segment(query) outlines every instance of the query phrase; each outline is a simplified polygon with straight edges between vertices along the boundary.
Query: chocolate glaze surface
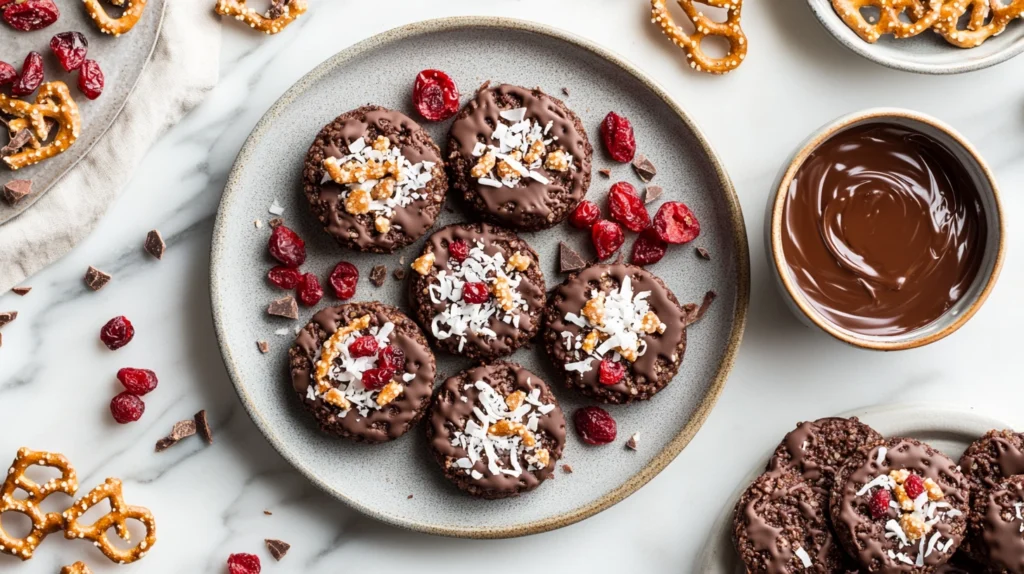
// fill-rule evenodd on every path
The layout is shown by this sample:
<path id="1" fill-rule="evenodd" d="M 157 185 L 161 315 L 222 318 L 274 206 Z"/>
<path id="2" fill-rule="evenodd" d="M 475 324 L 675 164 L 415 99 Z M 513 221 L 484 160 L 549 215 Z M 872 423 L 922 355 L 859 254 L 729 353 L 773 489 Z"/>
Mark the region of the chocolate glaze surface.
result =
<path id="1" fill-rule="evenodd" d="M 815 149 L 800 167 L 789 188 L 783 212 L 782 249 L 791 277 L 810 305 L 836 326 L 864 335 L 889 336 L 904 334 L 933 322 L 963 297 L 978 273 L 985 246 L 986 224 L 977 190 L 963 165 L 942 144 L 922 133 L 891 124 L 872 123 L 840 131 Z"/>
<path id="2" fill-rule="evenodd" d="M 1003 573 L 1024 574 L 1024 519 L 1019 518 L 1019 508 L 1024 502 L 1024 476 L 1016 475 L 985 492 L 978 501 L 976 510 L 980 523 L 979 541 L 984 551 L 984 559 L 994 572 Z"/>

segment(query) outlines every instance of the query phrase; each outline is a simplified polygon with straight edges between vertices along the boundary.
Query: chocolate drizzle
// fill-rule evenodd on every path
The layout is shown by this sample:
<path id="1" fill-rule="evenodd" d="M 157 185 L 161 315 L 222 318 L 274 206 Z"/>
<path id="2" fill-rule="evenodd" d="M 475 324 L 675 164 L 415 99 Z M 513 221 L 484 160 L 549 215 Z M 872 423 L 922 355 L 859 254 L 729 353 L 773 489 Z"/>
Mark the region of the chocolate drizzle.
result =
<path id="1" fill-rule="evenodd" d="M 1001 479 L 1024 473 L 1024 453 L 1013 442 L 997 434 L 992 434 L 988 439 L 991 444 L 991 448 L 995 450 L 995 459 L 991 461 L 995 466 L 987 469 L 991 472 L 971 472 L 977 467 L 975 456 L 967 454 L 961 461 L 961 466 L 969 472 L 987 488 L 992 488 L 1001 483 Z"/>

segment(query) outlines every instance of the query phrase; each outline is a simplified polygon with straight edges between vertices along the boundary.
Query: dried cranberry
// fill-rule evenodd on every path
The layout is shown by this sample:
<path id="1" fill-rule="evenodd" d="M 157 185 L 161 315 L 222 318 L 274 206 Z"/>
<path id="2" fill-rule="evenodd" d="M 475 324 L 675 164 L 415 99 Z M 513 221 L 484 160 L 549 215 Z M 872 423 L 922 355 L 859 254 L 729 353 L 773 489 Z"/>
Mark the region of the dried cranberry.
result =
<path id="1" fill-rule="evenodd" d="M 582 440 L 590 445 L 600 445 L 607 444 L 615 440 L 617 433 L 617 426 L 613 417 L 600 407 L 590 406 L 578 409 L 573 415 L 576 430 Z"/>
<path id="2" fill-rule="evenodd" d="M 368 390 L 374 391 L 382 389 L 391 379 L 394 374 L 394 370 L 382 368 L 375 368 L 364 371 L 362 375 L 362 382 L 364 387 Z"/>
<path id="3" fill-rule="evenodd" d="M 329 281 L 338 299 L 345 300 L 352 298 L 355 294 L 359 277 L 359 271 L 353 264 L 343 261 L 337 264 L 329 277 Z"/>
<path id="4" fill-rule="evenodd" d="M 11 65 L 0 60 L 0 86 L 10 84 L 17 80 L 18 76 L 16 69 Z"/>
<path id="5" fill-rule="evenodd" d="M 653 229 L 645 229 L 637 238 L 633 244 L 630 261 L 632 264 L 642 266 L 656 263 L 664 257 L 667 249 L 667 243 L 662 240 Z"/>
<path id="6" fill-rule="evenodd" d="M 282 289 L 289 290 L 293 289 L 298 285 L 302 275 L 297 269 L 291 267 L 281 266 L 274 266 L 267 274 L 268 281 L 275 286 Z"/>
<path id="7" fill-rule="evenodd" d="M 628 119 L 610 111 L 603 121 L 600 129 L 602 140 L 607 151 L 613 160 L 620 162 L 627 163 L 633 160 L 636 149 L 636 144 L 632 127 Z"/>
<path id="8" fill-rule="evenodd" d="M 79 32 L 64 32 L 53 36 L 50 42 L 50 47 L 65 71 L 70 72 L 79 69 L 85 61 L 88 49 L 88 42 L 85 36 Z"/>
<path id="9" fill-rule="evenodd" d="M 610 386 L 616 384 L 622 380 L 625 375 L 625 368 L 621 363 L 607 359 L 602 359 L 599 368 L 599 381 L 601 385 Z"/>
<path id="10" fill-rule="evenodd" d="M 700 224 L 690 209 L 683 202 L 665 202 L 659 209 L 654 218 L 654 228 L 660 238 L 668 243 L 675 244 L 686 243 L 696 238 L 700 232 Z"/>
<path id="11" fill-rule="evenodd" d="M 489 292 L 486 284 L 479 282 L 468 282 L 463 285 L 462 296 L 463 301 L 470 304 L 484 304 L 489 298 Z"/>
<path id="12" fill-rule="evenodd" d="M 369 335 L 357 337 L 349 346 L 348 350 L 351 357 L 356 358 L 372 356 L 377 354 L 379 346 L 376 337 Z"/>
<path id="13" fill-rule="evenodd" d="M 43 58 L 40 53 L 32 51 L 25 58 L 20 76 L 11 88 L 11 95 L 16 96 L 26 96 L 35 91 L 44 80 Z"/>
<path id="14" fill-rule="evenodd" d="M 93 100 L 97 99 L 102 93 L 104 86 L 104 76 L 99 64 L 95 60 L 86 59 L 79 69 L 78 85 L 79 89 L 88 99 Z"/>
<path id="15" fill-rule="evenodd" d="M 12 27 L 20 31 L 35 31 L 46 27 L 54 23 L 60 17 L 60 12 L 53 0 L 24 0 L 8 5 L 3 11 L 3 19 Z"/>
<path id="16" fill-rule="evenodd" d="M 924 493 L 925 489 L 923 480 L 918 474 L 910 474 L 903 484 L 906 493 L 911 500 L 916 499 Z"/>
<path id="17" fill-rule="evenodd" d="M 156 389 L 158 385 L 158 380 L 156 374 L 152 370 L 133 368 L 122 368 L 117 373 L 117 378 L 129 393 L 139 396 L 143 396 Z"/>
<path id="18" fill-rule="evenodd" d="M 634 187 L 626 182 L 618 182 L 611 187 L 608 198 L 611 217 L 622 224 L 628 229 L 635 232 L 639 232 L 650 226 L 651 220 L 642 200 Z"/>
<path id="19" fill-rule="evenodd" d="M 883 488 L 880 488 L 872 494 L 869 504 L 869 508 L 872 518 L 876 520 L 886 517 L 888 514 L 891 498 L 889 491 Z"/>
<path id="20" fill-rule="evenodd" d="M 378 356 L 378 361 L 380 368 L 397 372 L 405 370 L 406 357 L 403 349 L 395 345 L 388 345 L 381 350 Z"/>
<path id="21" fill-rule="evenodd" d="M 283 225 L 279 225 L 273 229 L 270 237 L 268 246 L 270 254 L 276 259 L 288 267 L 298 267 L 304 263 L 306 258 L 306 251 L 304 241 L 293 231 L 289 228 Z"/>
<path id="22" fill-rule="evenodd" d="M 466 241 L 459 239 L 460 240 L 455 240 L 449 243 L 448 249 L 450 258 L 456 261 L 461 262 L 467 258 L 469 254 L 469 246 Z"/>
<path id="23" fill-rule="evenodd" d="M 230 555 L 228 561 L 229 574 L 261 574 L 261 563 L 258 556 L 250 554 L 239 553 Z"/>
<path id="24" fill-rule="evenodd" d="M 102 328 L 100 334 L 101 341 L 111 350 L 116 350 L 126 345 L 133 339 L 135 331 L 131 322 L 125 316 L 117 316 L 108 321 Z"/>
<path id="25" fill-rule="evenodd" d="M 418 112 L 429 121 L 441 121 L 452 117 L 459 109 L 459 101 L 460 93 L 454 81 L 445 73 L 438 70 L 428 69 L 420 72 L 415 80 L 413 96 L 414 104 Z"/>
<path id="26" fill-rule="evenodd" d="M 305 306 L 309 307 L 317 304 L 322 298 L 324 294 L 323 290 L 316 275 L 312 273 L 305 273 L 300 279 L 297 293 L 299 301 Z"/>
<path id="27" fill-rule="evenodd" d="M 591 230 L 592 241 L 596 250 L 600 260 L 608 258 L 620 248 L 624 241 L 624 235 L 620 226 L 614 222 L 606 220 L 601 220 L 594 224 Z"/>
<path id="28" fill-rule="evenodd" d="M 577 206 L 571 214 L 569 220 L 571 225 L 580 229 L 589 229 L 600 219 L 601 215 L 600 208 L 595 204 L 587 200 L 583 200 Z"/>
<path id="29" fill-rule="evenodd" d="M 113 418 L 120 424 L 125 424 L 137 421 L 141 418 L 145 410 L 145 405 L 142 399 L 138 396 L 127 391 L 119 394 L 112 399 L 110 404 L 110 408 Z"/>

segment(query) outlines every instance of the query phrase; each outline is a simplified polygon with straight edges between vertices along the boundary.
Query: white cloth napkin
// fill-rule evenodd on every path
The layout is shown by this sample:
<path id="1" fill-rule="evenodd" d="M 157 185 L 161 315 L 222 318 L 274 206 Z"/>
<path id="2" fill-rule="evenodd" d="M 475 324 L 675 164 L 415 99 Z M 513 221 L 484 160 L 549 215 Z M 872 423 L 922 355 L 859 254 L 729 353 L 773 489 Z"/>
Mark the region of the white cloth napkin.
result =
<path id="1" fill-rule="evenodd" d="M 68 252 L 93 229 L 113 200 L 117 197 L 135 169 L 158 137 L 201 101 L 218 80 L 221 34 L 219 21 L 213 13 L 212 0 L 167 0 L 162 28 L 152 57 L 124 108 L 109 130 L 83 159 L 37 202 L 17 217 L 0 227 L 0 295 Z"/>

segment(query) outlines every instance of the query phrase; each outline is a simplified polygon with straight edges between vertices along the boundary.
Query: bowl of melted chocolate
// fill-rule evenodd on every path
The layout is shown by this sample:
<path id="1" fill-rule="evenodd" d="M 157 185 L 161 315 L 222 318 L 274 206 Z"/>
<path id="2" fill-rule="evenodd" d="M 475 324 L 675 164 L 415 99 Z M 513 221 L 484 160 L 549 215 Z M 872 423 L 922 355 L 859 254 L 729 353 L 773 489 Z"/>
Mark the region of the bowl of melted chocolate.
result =
<path id="1" fill-rule="evenodd" d="M 1003 220 L 996 181 L 990 169 L 971 144 L 953 129 L 934 119 L 911 111 L 890 109 L 861 112 L 844 117 L 819 130 L 799 151 L 781 175 L 768 208 L 767 243 L 770 262 L 783 295 L 799 317 L 847 343 L 874 350 L 901 350 L 931 343 L 956 331 L 980 308 L 997 279 L 1003 256 Z"/>

